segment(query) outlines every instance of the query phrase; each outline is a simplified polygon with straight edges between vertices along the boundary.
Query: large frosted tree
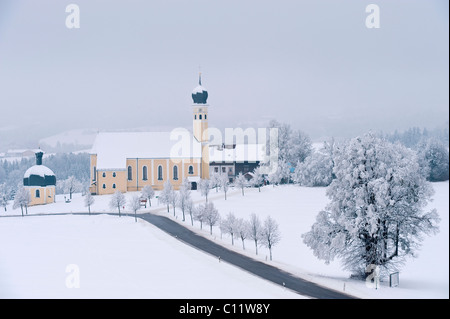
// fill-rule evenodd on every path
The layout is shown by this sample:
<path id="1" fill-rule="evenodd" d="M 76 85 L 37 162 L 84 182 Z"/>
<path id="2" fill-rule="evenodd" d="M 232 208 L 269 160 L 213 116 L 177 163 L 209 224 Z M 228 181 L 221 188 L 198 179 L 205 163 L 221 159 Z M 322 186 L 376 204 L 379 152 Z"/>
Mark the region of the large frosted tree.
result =
<path id="1" fill-rule="evenodd" d="M 380 266 L 382 273 L 398 268 L 404 263 L 406 255 L 414 256 L 424 235 L 436 233 L 439 220 L 436 210 L 424 211 L 433 193 L 432 187 L 421 174 L 416 155 L 413 151 L 398 145 L 394 145 L 371 134 L 368 134 L 351 140 L 334 153 L 334 172 L 336 177 L 327 189 L 327 196 L 331 199 L 325 210 L 320 212 L 310 231 L 302 235 L 305 244 L 309 246 L 317 257 L 329 262 L 337 258 L 342 261 L 344 267 L 359 276 L 364 277 L 369 266 Z"/>

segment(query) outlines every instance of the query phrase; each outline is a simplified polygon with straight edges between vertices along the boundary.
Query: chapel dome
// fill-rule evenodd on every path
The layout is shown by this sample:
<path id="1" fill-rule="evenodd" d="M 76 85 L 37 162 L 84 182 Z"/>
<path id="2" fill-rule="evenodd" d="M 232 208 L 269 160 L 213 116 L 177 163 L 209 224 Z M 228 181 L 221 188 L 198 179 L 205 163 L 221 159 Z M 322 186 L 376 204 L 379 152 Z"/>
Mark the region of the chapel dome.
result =
<path id="1" fill-rule="evenodd" d="M 47 167 L 42 164 L 42 160 L 43 152 L 39 150 L 36 154 L 36 165 L 34 165 L 27 170 L 24 175 L 23 182 L 24 186 L 38 186 L 42 187 L 56 185 L 56 177 L 53 171 Z"/>
<path id="2" fill-rule="evenodd" d="M 206 88 L 203 87 L 201 83 L 201 73 L 199 76 L 199 84 L 197 87 L 196 86 L 192 92 L 192 96 L 194 104 L 205 104 L 207 103 L 208 93 L 206 89 Z"/>

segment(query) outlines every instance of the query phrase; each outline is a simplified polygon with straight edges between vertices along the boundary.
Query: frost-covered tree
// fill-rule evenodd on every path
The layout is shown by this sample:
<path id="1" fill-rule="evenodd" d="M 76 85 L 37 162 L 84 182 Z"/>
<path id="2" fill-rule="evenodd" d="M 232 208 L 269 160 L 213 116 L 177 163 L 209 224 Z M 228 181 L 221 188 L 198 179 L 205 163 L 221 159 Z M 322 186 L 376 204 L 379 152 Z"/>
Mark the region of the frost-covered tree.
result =
<path id="1" fill-rule="evenodd" d="M 330 144 L 324 142 L 324 147 L 320 150 L 311 154 L 311 155 L 307 157 L 303 163 L 298 163 L 293 174 L 292 179 L 297 183 L 304 186 L 314 187 L 327 186 L 330 184 L 334 177 L 333 169 L 334 165 L 333 158 L 333 152 L 330 148 Z"/>
<path id="2" fill-rule="evenodd" d="M 92 194 L 88 191 L 85 196 L 84 201 L 85 208 L 86 207 L 88 207 L 89 216 L 91 212 L 91 206 L 94 204 L 95 200 Z"/>
<path id="3" fill-rule="evenodd" d="M 212 236 L 212 227 L 217 224 L 220 220 L 220 216 L 217 209 L 215 207 L 213 203 L 209 202 L 203 205 L 199 205 L 199 210 L 202 211 L 201 214 L 203 217 L 203 221 L 207 223 L 210 227 L 210 233 Z"/>
<path id="4" fill-rule="evenodd" d="M 196 209 L 191 198 L 186 202 L 185 210 L 189 213 L 191 220 L 191 224 L 193 227 L 193 216 L 195 213 L 195 209 Z"/>
<path id="5" fill-rule="evenodd" d="M 205 201 L 207 204 L 208 200 L 208 195 L 211 189 L 211 183 L 209 179 L 200 179 L 200 180 L 198 184 L 199 189 L 200 189 L 202 197 L 203 196 L 205 196 Z"/>
<path id="6" fill-rule="evenodd" d="M 427 180 L 433 182 L 449 180 L 449 154 L 448 147 L 437 139 L 435 138 L 431 138 L 427 140 L 419 143 L 418 151 L 418 155 L 424 168 Z"/>
<path id="7" fill-rule="evenodd" d="M 119 217 L 121 217 L 121 207 L 123 207 L 126 203 L 126 199 L 123 193 L 118 190 L 113 194 L 109 203 L 110 208 L 113 209 L 118 209 Z"/>
<path id="8" fill-rule="evenodd" d="M 225 174 L 221 174 L 220 177 L 220 182 L 221 188 L 224 193 L 225 199 L 226 200 L 227 198 L 226 194 L 227 194 L 229 187 L 229 180 L 227 175 Z"/>
<path id="9" fill-rule="evenodd" d="M 142 189 L 141 193 L 143 198 L 147 199 L 149 203 L 149 207 L 151 207 L 151 199 L 155 196 L 155 192 L 152 187 L 153 186 L 147 185 Z"/>
<path id="10" fill-rule="evenodd" d="M 180 187 L 178 197 L 178 201 L 177 205 L 179 206 L 182 211 L 182 220 L 185 221 L 185 212 L 188 208 L 189 202 L 193 202 L 191 200 L 191 184 L 188 179 L 184 179 L 181 186 Z"/>
<path id="11" fill-rule="evenodd" d="M 420 171 L 416 156 L 413 151 L 399 145 L 395 145 L 369 134 L 353 139 L 336 151 L 334 171 L 336 177 L 327 189 L 327 196 L 331 199 L 325 210 L 319 213 L 310 231 L 302 235 L 305 244 L 311 248 L 316 256 L 328 263 L 336 258 L 342 259 L 344 268 L 363 277 L 369 266 L 377 265 L 384 271 L 398 269 L 408 255 L 414 256 L 424 235 L 436 233 L 439 219 L 435 209 L 425 213 L 424 209 L 433 194 L 432 186 L 424 178 Z"/>
<path id="12" fill-rule="evenodd" d="M 135 220 L 136 223 L 137 221 L 137 212 L 141 207 L 141 205 L 140 200 L 141 202 L 141 197 L 138 195 L 133 195 L 129 200 L 128 205 L 130 210 L 134 212 Z"/>
<path id="13" fill-rule="evenodd" d="M 199 204 L 201 205 L 199 205 L 193 209 L 193 219 L 199 222 L 200 222 L 200 229 L 202 229 L 203 222 L 207 221 L 206 220 L 206 207 L 205 209 L 206 202 L 205 205 Z"/>
<path id="14" fill-rule="evenodd" d="M 251 180 L 251 184 L 255 187 L 258 187 L 259 193 L 261 190 L 261 186 L 264 180 L 263 174 L 262 174 L 260 165 L 253 170 L 253 175 Z"/>
<path id="15" fill-rule="evenodd" d="M 274 120 L 269 123 L 269 128 L 278 128 L 278 140 L 275 146 L 278 148 L 278 160 L 283 160 L 288 163 L 294 165 L 298 162 L 302 162 L 311 153 L 312 149 L 311 141 L 309 137 L 303 132 L 299 130 L 295 130 L 291 128 L 289 124 L 284 123 L 280 123 Z"/>
<path id="16" fill-rule="evenodd" d="M 225 218 L 221 220 L 220 224 L 220 228 L 223 233 L 228 234 L 231 236 L 232 245 L 234 245 L 234 238 L 237 234 L 239 226 L 238 224 L 238 220 L 232 212 L 229 212 Z"/>
<path id="17" fill-rule="evenodd" d="M 167 180 L 164 184 L 163 190 L 161 192 L 158 198 L 161 203 L 167 205 L 167 211 L 169 214 L 170 209 L 170 205 L 172 201 L 173 195 L 174 197 L 174 192 L 173 187 L 169 180 Z"/>
<path id="18" fill-rule="evenodd" d="M 241 239 L 243 248 L 245 251 L 245 240 L 248 236 L 249 234 L 250 226 L 249 222 L 243 219 L 244 218 L 239 218 L 237 221 L 237 232 L 236 230 L 237 236 Z"/>
<path id="19" fill-rule="evenodd" d="M 72 194 L 76 192 L 80 192 L 83 188 L 83 185 L 75 176 L 71 175 L 66 179 L 61 181 L 61 186 L 64 192 L 69 194 L 69 198 L 72 199 Z"/>
<path id="20" fill-rule="evenodd" d="M 7 183 L 2 183 L 4 184 L 0 184 L 0 206 L 2 206 L 3 207 L 5 212 L 7 211 L 7 207 L 10 194 L 10 193 L 6 184 Z"/>
<path id="21" fill-rule="evenodd" d="M 248 237 L 254 241 L 255 245 L 255 250 L 257 256 L 258 254 L 258 244 L 261 239 L 262 226 L 259 217 L 254 213 L 252 213 L 250 217 L 248 232 Z"/>
<path id="22" fill-rule="evenodd" d="M 271 261 L 272 259 L 272 250 L 273 246 L 277 244 L 281 239 L 281 235 L 279 229 L 278 223 L 272 218 L 269 215 L 265 220 L 263 226 L 261 230 L 260 238 L 260 242 L 261 244 L 269 249 L 270 259 Z"/>
<path id="23" fill-rule="evenodd" d="M 24 188 L 25 187 L 19 187 L 15 195 L 13 207 L 13 209 L 15 209 L 19 207 L 21 208 L 22 215 L 23 217 L 23 209 L 25 206 L 26 215 L 28 206 L 31 202 L 31 196 L 30 191 Z"/>
<path id="24" fill-rule="evenodd" d="M 278 166 L 277 169 L 270 173 L 267 178 L 268 178 L 269 183 L 273 185 L 274 188 L 276 184 L 277 186 L 281 181 L 282 177 L 281 172 L 281 170 Z"/>
<path id="25" fill-rule="evenodd" d="M 244 195 L 244 190 L 245 188 L 248 184 L 248 182 L 245 176 L 244 176 L 241 171 L 235 179 L 235 183 L 234 183 L 236 187 L 241 189 L 243 197 Z"/>
<path id="26" fill-rule="evenodd" d="M 215 188 L 216 190 L 217 193 L 218 191 L 218 190 L 221 185 L 221 179 L 220 181 L 221 174 L 214 172 L 210 175 L 210 187 L 211 189 Z"/>

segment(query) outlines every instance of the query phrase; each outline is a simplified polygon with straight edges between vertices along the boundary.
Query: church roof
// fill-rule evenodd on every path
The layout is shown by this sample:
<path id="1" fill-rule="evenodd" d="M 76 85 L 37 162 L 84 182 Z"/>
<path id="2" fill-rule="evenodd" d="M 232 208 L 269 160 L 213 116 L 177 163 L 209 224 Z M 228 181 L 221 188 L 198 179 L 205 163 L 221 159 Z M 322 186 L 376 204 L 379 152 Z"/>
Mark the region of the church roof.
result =
<path id="1" fill-rule="evenodd" d="M 102 132 L 97 135 L 90 153 L 97 154 L 97 170 L 114 169 L 126 169 L 126 160 L 131 158 L 148 159 L 160 159 L 201 158 L 201 145 L 188 130 L 180 128 L 167 132 Z"/>

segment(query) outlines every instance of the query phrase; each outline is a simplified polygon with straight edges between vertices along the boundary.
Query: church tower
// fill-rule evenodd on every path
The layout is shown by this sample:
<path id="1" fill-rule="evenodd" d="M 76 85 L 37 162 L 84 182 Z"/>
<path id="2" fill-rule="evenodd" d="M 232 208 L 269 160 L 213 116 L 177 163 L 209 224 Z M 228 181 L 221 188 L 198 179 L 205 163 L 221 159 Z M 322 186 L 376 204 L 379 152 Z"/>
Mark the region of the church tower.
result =
<path id="1" fill-rule="evenodd" d="M 202 144 L 202 159 L 200 177 L 203 179 L 209 179 L 209 152 L 208 119 L 208 106 L 207 102 L 208 94 L 207 90 L 202 86 L 201 79 L 201 72 L 199 75 L 199 85 L 195 87 L 192 93 L 193 103 L 193 133 L 196 140 Z"/>

